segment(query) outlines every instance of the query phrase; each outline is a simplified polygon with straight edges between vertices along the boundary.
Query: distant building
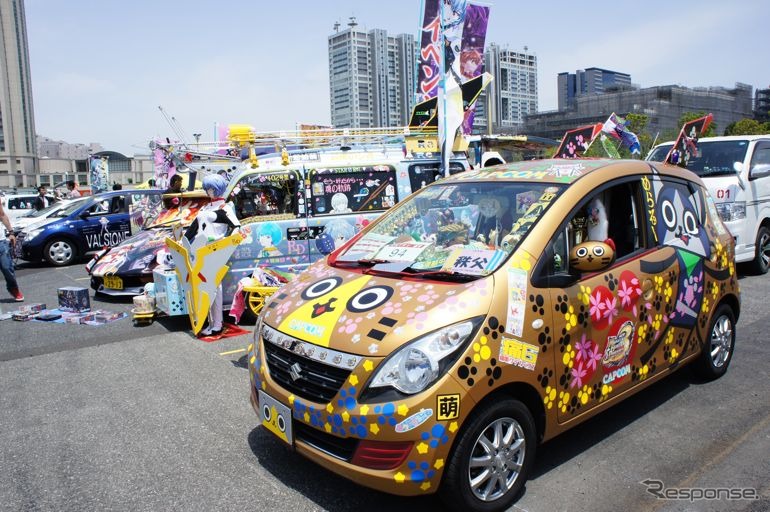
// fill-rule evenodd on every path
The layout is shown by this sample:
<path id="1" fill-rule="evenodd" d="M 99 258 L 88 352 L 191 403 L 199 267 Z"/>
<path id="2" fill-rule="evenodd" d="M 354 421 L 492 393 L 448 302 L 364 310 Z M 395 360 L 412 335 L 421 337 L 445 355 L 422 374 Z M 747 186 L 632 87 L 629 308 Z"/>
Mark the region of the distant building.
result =
<path id="1" fill-rule="evenodd" d="M 337 128 L 351 127 L 356 128 L 403 126 L 407 124 L 413 107 L 416 87 L 415 68 L 416 47 L 414 35 L 405 34 L 390 37 L 384 29 L 374 29 L 367 32 L 357 29 L 358 25 L 352 17 L 347 29 L 336 32 L 328 38 L 330 100 L 332 125 Z"/>
<path id="2" fill-rule="evenodd" d="M 22 187 L 35 182 L 36 162 L 36 150 L 34 116 L 24 4 L 22 0 L 0 0 L 0 80 L 0 187 Z"/>
<path id="3" fill-rule="evenodd" d="M 538 107 L 537 66 L 537 57 L 525 47 L 523 52 L 503 48 L 491 42 L 485 52 L 485 70 L 493 75 L 493 81 L 478 101 L 474 127 L 474 133 L 485 133 L 489 130 L 488 123 L 491 118 L 492 132 L 499 133 L 518 131 L 522 127 L 526 115 L 537 113 Z"/>
<path id="4" fill-rule="evenodd" d="M 566 72 L 559 73 L 557 77 L 558 109 L 563 110 L 573 107 L 577 98 L 584 96 L 601 94 L 620 89 L 626 89 L 631 87 L 631 78 L 629 74 L 593 67 L 582 70 L 577 70 L 575 74 Z"/>
<path id="5" fill-rule="evenodd" d="M 574 108 L 563 111 L 546 112 L 528 116 L 523 132 L 532 135 L 557 139 L 561 139 L 565 131 L 582 125 L 605 121 L 612 112 L 622 115 L 633 113 L 648 115 L 647 131 L 652 134 L 664 134 L 668 131 L 676 132 L 680 129 L 679 118 L 686 112 L 701 112 L 712 113 L 718 130 L 723 130 L 730 124 L 743 118 L 752 116 L 752 86 L 739 83 L 732 89 L 721 87 L 707 87 L 690 88 L 674 85 L 670 85 L 603 93 L 603 94 L 577 97 Z"/>
<path id="6" fill-rule="evenodd" d="M 755 119 L 765 122 L 766 121 L 770 121 L 770 87 L 766 89 L 757 89 L 755 93 L 754 110 L 754 115 Z"/>
<path id="7" fill-rule="evenodd" d="M 89 155 L 104 150 L 100 143 L 91 143 L 87 144 L 77 143 L 72 144 L 67 142 L 54 140 L 43 136 L 37 135 L 37 155 L 39 158 L 68 159 L 76 160 L 79 159 L 87 159 Z"/>

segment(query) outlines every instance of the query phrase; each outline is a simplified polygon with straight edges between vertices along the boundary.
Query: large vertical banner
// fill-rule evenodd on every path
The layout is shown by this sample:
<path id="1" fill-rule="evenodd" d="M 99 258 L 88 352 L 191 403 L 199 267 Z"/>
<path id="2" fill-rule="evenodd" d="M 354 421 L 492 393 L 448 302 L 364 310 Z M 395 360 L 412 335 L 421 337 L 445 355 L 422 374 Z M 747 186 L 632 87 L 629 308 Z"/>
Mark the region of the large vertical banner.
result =
<path id="1" fill-rule="evenodd" d="M 467 8 L 462 31 L 462 41 L 459 59 L 459 70 L 464 82 L 479 76 L 485 71 L 484 49 L 490 9 L 488 6 L 469 4 Z M 465 110 L 462 128 L 463 134 L 470 135 L 472 131 L 476 105 L 475 103 Z"/>
<path id="2" fill-rule="evenodd" d="M 157 140 L 153 150 L 155 188 L 163 190 L 167 189 L 170 182 L 171 177 L 176 174 L 176 168 L 173 157 L 173 148 L 165 148 L 161 146 L 161 141 Z"/>
<path id="3" fill-rule="evenodd" d="M 96 194 L 107 191 L 109 182 L 109 173 L 108 160 L 106 156 L 99 157 L 93 155 L 89 157 L 89 170 L 91 186 L 91 193 Z"/>
<path id="4" fill-rule="evenodd" d="M 440 63 L 441 23 L 439 16 L 439 0 L 424 0 L 424 12 L 421 30 L 420 49 L 418 64 L 417 103 L 421 102 L 436 96 L 441 73 L 439 67 Z"/>

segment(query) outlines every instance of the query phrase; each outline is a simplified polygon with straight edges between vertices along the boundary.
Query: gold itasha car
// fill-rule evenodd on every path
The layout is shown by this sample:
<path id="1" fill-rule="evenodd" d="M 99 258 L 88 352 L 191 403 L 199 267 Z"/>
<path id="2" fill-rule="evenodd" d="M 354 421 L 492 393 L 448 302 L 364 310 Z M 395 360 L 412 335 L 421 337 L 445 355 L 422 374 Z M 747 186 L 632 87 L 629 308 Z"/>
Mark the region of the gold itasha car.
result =
<path id="1" fill-rule="evenodd" d="M 503 510 L 517 498 L 533 466 L 537 446 L 691 362 L 709 379 L 725 373 L 734 349 L 740 298 L 733 257 L 734 245 L 700 179 L 688 171 L 663 164 L 629 160 L 544 160 L 518 163 L 462 173 L 431 184 L 402 201 L 344 245 L 277 292 L 261 314 L 250 353 L 251 402 L 263 426 L 301 454 L 357 483 L 400 496 L 439 492 L 448 505 L 461 510 Z"/>

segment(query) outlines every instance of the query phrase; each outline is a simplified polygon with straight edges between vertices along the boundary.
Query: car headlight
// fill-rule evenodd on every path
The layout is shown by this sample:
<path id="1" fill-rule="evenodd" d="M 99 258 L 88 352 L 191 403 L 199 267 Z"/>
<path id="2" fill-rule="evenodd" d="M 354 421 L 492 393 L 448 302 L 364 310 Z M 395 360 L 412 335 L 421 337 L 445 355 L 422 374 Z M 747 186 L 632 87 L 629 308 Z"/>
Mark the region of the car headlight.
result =
<path id="1" fill-rule="evenodd" d="M 453 361 L 451 355 L 456 353 L 474 333 L 481 322 L 481 317 L 454 324 L 414 340 L 397 351 L 382 364 L 370 382 L 369 388 L 392 387 L 405 394 L 413 394 L 423 391 L 441 376 L 449 366 L 448 362 Z"/>
<path id="2" fill-rule="evenodd" d="M 720 218 L 725 222 L 744 219 L 746 218 L 746 202 L 726 202 L 724 203 L 718 203 L 715 205 Z"/>
<path id="3" fill-rule="evenodd" d="M 42 233 L 45 230 L 42 228 L 37 228 L 25 233 L 24 241 L 30 241 Z"/>

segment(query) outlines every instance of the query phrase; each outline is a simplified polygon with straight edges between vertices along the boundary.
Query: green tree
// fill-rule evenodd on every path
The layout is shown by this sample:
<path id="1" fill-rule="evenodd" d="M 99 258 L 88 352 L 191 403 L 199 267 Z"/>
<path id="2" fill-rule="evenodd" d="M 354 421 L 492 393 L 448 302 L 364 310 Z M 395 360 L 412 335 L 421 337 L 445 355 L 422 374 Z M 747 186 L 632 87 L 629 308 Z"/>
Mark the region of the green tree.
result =
<path id="1" fill-rule="evenodd" d="M 723 135 L 760 135 L 770 133 L 770 122 L 762 123 L 754 119 L 748 118 L 744 118 L 727 126 Z"/>
<path id="2" fill-rule="evenodd" d="M 681 115 L 679 119 L 679 128 L 688 122 L 698 119 L 707 115 L 707 112 L 686 112 Z M 702 137 L 709 137 L 717 135 L 717 125 L 713 120 L 708 129 L 703 133 L 699 135 Z"/>

